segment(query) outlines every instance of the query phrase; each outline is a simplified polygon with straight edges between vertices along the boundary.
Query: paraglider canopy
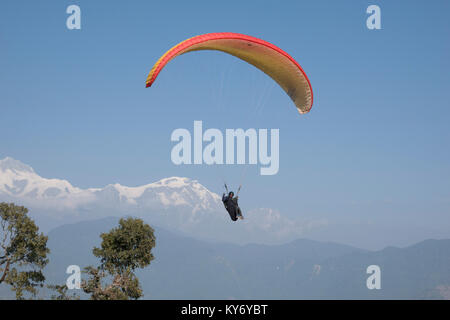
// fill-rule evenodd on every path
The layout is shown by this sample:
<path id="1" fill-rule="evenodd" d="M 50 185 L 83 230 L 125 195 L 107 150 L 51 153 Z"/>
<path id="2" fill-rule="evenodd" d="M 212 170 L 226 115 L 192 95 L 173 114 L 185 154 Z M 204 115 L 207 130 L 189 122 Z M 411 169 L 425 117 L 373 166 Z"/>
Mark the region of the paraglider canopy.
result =
<path id="1" fill-rule="evenodd" d="M 178 44 L 165 53 L 155 64 L 148 75 L 146 83 L 146 87 L 150 87 L 166 64 L 175 57 L 188 52 L 202 50 L 217 50 L 230 54 L 251 64 L 261 70 L 277 82 L 282 89 L 287 93 L 298 109 L 299 113 L 303 114 L 309 112 L 313 103 L 313 94 L 310 82 L 300 65 L 288 54 L 276 46 L 270 43 L 260 39 L 246 35 L 235 33 L 210 33 L 190 38 Z"/>

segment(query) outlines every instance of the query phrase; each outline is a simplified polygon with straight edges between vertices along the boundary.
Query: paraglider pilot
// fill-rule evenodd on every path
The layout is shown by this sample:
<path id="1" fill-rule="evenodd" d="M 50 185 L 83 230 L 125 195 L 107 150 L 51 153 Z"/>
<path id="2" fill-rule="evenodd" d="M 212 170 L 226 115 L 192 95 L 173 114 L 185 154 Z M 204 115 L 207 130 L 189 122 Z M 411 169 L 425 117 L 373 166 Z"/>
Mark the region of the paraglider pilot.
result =
<path id="1" fill-rule="evenodd" d="M 238 196 L 234 197 L 234 192 L 230 191 L 227 197 L 223 192 L 222 201 L 232 220 L 235 221 L 239 218 L 239 219 L 243 219 L 243 217 L 240 209 L 238 203 Z"/>

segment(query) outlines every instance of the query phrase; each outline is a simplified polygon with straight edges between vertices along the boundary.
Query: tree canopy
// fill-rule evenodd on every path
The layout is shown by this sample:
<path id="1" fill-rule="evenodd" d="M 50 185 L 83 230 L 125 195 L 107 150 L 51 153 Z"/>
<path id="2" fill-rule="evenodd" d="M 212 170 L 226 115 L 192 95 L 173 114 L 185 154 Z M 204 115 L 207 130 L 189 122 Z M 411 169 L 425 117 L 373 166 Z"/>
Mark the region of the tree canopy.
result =
<path id="1" fill-rule="evenodd" d="M 47 243 L 48 237 L 39 232 L 39 229 L 31 218 L 27 215 L 28 209 L 22 206 L 17 206 L 12 203 L 3 203 L 0 203 L 0 284 L 4 283 L 10 285 L 15 293 L 17 299 L 23 299 L 25 293 L 29 293 L 34 296 L 37 294 L 37 288 L 42 287 L 45 280 L 42 270 L 48 262 L 47 255 L 50 251 L 47 247 Z"/>
<path id="2" fill-rule="evenodd" d="M 154 231 L 149 225 L 144 223 L 141 219 L 132 218 L 122 219 L 119 222 L 119 226 L 106 233 L 101 234 L 102 241 L 100 248 L 93 248 L 93 254 L 100 259 L 101 263 L 98 268 L 90 266 L 85 269 L 85 273 L 88 274 L 89 280 L 83 281 L 82 286 L 83 290 L 91 295 L 91 299 L 98 300 L 114 300 L 137 299 L 143 295 L 138 279 L 134 273 L 136 268 L 143 268 L 149 265 L 154 258 L 151 250 L 156 246 L 156 240 L 154 235 Z M 103 284 L 109 280 L 112 282 L 108 284 Z"/>

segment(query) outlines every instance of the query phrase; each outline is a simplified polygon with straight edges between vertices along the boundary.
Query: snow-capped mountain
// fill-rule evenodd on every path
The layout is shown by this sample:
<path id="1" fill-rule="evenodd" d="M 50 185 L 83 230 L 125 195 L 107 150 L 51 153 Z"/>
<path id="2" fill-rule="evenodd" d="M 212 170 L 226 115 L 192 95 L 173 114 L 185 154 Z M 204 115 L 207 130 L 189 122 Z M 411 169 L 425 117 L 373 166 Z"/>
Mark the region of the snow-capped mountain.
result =
<path id="1" fill-rule="evenodd" d="M 245 220 L 233 223 L 224 209 L 219 195 L 212 192 L 195 180 L 182 177 L 172 177 L 141 186 L 133 187 L 111 184 L 101 188 L 80 189 L 61 179 L 49 179 L 41 177 L 29 166 L 17 160 L 8 157 L 0 161 L 0 201 L 10 201 L 30 208 L 30 215 L 39 223 L 45 223 L 53 227 L 64 223 L 101 218 L 107 216 L 124 216 L 129 215 L 141 217 L 150 223 L 205 239 L 238 242 L 277 242 L 298 237 L 308 227 L 308 223 L 291 220 L 284 217 L 277 211 L 272 209 L 257 209 L 249 210 Z"/>
<path id="2" fill-rule="evenodd" d="M 129 187 L 118 184 L 109 185 L 102 189 L 88 189 L 88 191 L 94 194 L 98 197 L 107 198 L 111 201 L 115 201 L 124 204 L 134 205 L 140 207 L 159 205 L 165 208 L 174 207 L 189 207 L 194 212 L 210 210 L 215 210 L 220 202 L 220 197 L 216 194 L 211 192 L 195 180 L 187 178 L 175 177 L 163 179 L 157 182 L 137 187 Z"/>
<path id="3" fill-rule="evenodd" d="M 63 198 L 75 194 L 79 194 L 83 192 L 83 190 L 73 187 L 67 180 L 53 179 L 45 179 L 36 174 L 31 167 L 19 161 L 9 157 L 6 158 L 0 161 L 0 192 L 10 196 L 34 199 Z"/>
<path id="4" fill-rule="evenodd" d="M 194 212 L 218 209 L 216 205 L 220 204 L 220 197 L 216 194 L 211 192 L 195 180 L 187 178 L 176 177 L 166 178 L 154 183 L 136 187 L 129 187 L 118 184 L 110 184 L 103 188 L 96 188 L 82 189 L 72 186 L 68 181 L 59 179 L 47 179 L 40 176 L 29 166 L 17 160 L 8 157 L 0 161 L 0 195 L 14 198 L 18 198 L 27 203 L 46 208 L 57 204 L 59 208 L 71 208 L 104 200 L 108 206 L 114 205 L 133 206 L 143 208 L 156 206 L 164 208 L 177 207 L 189 207 Z"/>

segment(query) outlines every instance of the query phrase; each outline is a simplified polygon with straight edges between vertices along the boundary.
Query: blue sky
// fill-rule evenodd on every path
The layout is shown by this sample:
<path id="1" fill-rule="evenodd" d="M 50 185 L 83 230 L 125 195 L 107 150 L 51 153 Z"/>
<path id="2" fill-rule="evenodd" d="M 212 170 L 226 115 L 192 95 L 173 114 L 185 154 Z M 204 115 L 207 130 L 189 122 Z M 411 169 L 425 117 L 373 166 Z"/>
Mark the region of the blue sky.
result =
<path id="1" fill-rule="evenodd" d="M 255 166 L 246 171 L 241 203 L 249 208 L 264 207 L 277 208 L 288 216 L 326 217 L 341 221 L 377 221 L 414 227 L 427 226 L 432 230 L 450 222 L 450 130 L 449 1 L 283 1 L 132 1 L 3 1 L 0 6 L 0 158 L 10 156 L 29 164 L 43 177 L 65 178 L 78 187 L 100 187 L 113 182 L 133 186 L 149 183 L 168 176 L 185 176 L 196 179 L 213 191 L 221 192 L 222 176 L 229 176 L 228 183 L 239 184 L 242 169 L 233 167 L 175 166 L 170 162 L 170 133 L 177 128 L 192 128 L 194 120 L 202 120 L 205 128 L 280 128 L 280 172 L 275 176 L 260 176 Z M 308 74 L 314 91 L 314 106 L 309 114 L 300 117 L 286 94 L 260 71 L 230 56 L 217 52 L 199 52 L 185 55 L 174 60 L 165 68 L 152 88 L 145 89 L 146 75 L 160 55 L 177 43 L 191 36 L 210 32 L 238 32 L 262 38 L 280 47 L 294 57 Z M 382 31 L 366 29 L 366 8 L 372 4 L 380 5 L 382 15 Z M 66 29 L 66 7 L 72 4 L 80 5 L 82 13 L 82 30 Z M 262 101 L 260 117 L 254 117 L 258 102 Z"/>

